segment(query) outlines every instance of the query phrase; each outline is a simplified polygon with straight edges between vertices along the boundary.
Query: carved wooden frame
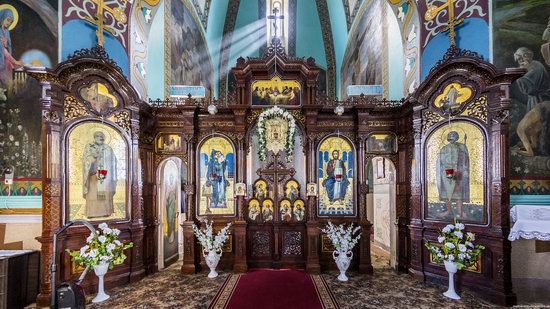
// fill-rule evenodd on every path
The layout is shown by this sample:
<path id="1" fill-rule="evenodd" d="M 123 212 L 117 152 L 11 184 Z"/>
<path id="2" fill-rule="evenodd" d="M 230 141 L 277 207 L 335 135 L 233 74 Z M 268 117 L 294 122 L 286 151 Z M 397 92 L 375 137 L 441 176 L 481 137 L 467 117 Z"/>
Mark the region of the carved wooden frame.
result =
<path id="1" fill-rule="evenodd" d="M 316 146 L 315 158 L 318 158 L 319 153 L 321 145 L 329 138 L 334 137 L 342 138 L 347 141 L 352 148 L 353 152 L 353 199 L 354 205 L 353 210 L 353 214 L 347 215 L 319 215 L 319 204 L 320 202 L 318 198 L 317 205 L 317 210 L 316 214 L 318 218 L 353 218 L 357 217 L 359 208 L 357 204 L 358 198 L 358 172 L 358 168 L 357 164 L 358 160 L 358 152 L 355 144 L 352 139 L 345 134 L 335 133 L 328 133 L 321 138 L 318 142 Z M 315 166 L 315 170 L 316 184 L 318 180 L 318 161 Z M 318 182 L 318 187 L 321 185 Z M 318 188 L 319 192 L 320 192 L 320 188 Z"/>
<path id="2" fill-rule="evenodd" d="M 508 306 L 515 304 L 516 297 L 512 290 L 511 280 L 510 243 L 506 238 L 510 228 L 509 215 L 508 135 L 509 125 L 508 112 L 510 105 L 509 89 L 512 82 L 523 74 L 523 69 L 499 69 L 477 57 L 474 53 L 463 51 L 453 47 L 431 72 L 426 79 L 406 101 L 413 106 L 413 122 L 414 142 L 413 171 L 411 179 L 411 220 L 409 231 L 411 240 L 410 249 L 410 266 L 409 273 L 422 280 L 436 281 L 446 277 L 446 272 L 442 266 L 430 263 L 429 253 L 424 246 L 425 241 L 437 242 L 438 230 L 445 226 L 449 221 L 425 219 L 425 164 L 426 155 L 425 143 L 434 130 L 448 121 L 431 102 L 450 83 L 455 82 L 471 87 L 473 91 L 473 98 L 465 102 L 455 114 L 455 121 L 466 121 L 474 124 L 481 131 L 486 143 L 485 158 L 485 179 L 486 219 L 484 223 L 464 222 L 467 230 L 476 234 L 477 242 L 486 246 L 482 256 L 481 273 L 463 272 L 459 278 L 463 287 L 474 287 L 473 291 L 482 298 L 497 304 Z"/>
<path id="3" fill-rule="evenodd" d="M 200 217 L 206 217 L 210 218 L 217 217 L 233 218 L 238 216 L 238 207 L 235 202 L 234 207 L 232 214 L 217 214 L 219 215 L 211 214 L 200 214 L 200 195 L 201 191 L 200 184 L 200 150 L 204 143 L 210 139 L 215 137 L 219 137 L 223 138 L 230 143 L 233 149 L 234 156 L 233 169 L 235 174 L 234 177 L 234 184 L 238 183 L 237 176 L 237 159 L 240 154 L 235 146 L 235 142 L 231 139 L 227 133 L 223 132 L 216 132 L 213 134 L 207 134 L 201 137 L 197 144 L 197 149 L 195 154 L 196 160 L 195 162 L 196 166 L 196 171 L 195 175 L 197 175 L 196 182 L 196 188 L 197 196 L 195 205 L 194 205 L 197 218 Z"/>
<path id="4" fill-rule="evenodd" d="M 39 306 L 49 305 L 52 288 L 51 265 L 54 258 L 58 259 L 57 282 L 74 280 L 77 275 L 71 272 L 71 263 L 63 249 L 68 247 L 74 250 L 83 246 L 89 233 L 88 229 L 82 225 L 77 224 L 70 227 L 60 236 L 61 242 L 58 249 L 61 255 L 53 258 L 53 235 L 64 225 L 64 213 L 66 202 L 66 177 L 63 165 L 65 161 L 67 136 L 71 130 L 80 124 L 89 121 L 99 122 L 101 118 L 98 114 L 90 111 L 86 104 L 79 102 L 80 95 L 74 96 L 81 85 L 97 81 L 110 86 L 120 101 L 116 109 L 109 113 L 115 121 L 103 120 L 125 138 L 127 144 L 128 166 L 128 192 L 127 196 L 129 207 L 126 220 L 111 221 L 111 225 L 121 230 L 121 240 L 134 242 L 134 247 L 127 251 L 128 258 L 124 264 L 116 267 L 111 271 L 112 275 L 106 282 L 107 288 L 141 279 L 145 275 L 144 258 L 143 252 L 146 246 L 144 235 L 142 187 L 135 175 L 139 172 L 139 142 L 140 132 L 146 132 L 150 129 L 139 122 L 148 114 L 149 106 L 139 98 L 138 94 L 125 77 L 122 71 L 100 45 L 90 49 L 80 50 L 52 70 L 28 68 L 24 69 L 30 76 L 38 80 L 42 88 L 42 96 L 40 101 L 42 113 L 42 130 L 41 134 L 43 179 L 42 234 L 37 239 L 41 244 L 41 261 L 40 292 L 36 300 Z M 80 104 L 78 112 L 68 115 L 70 119 L 65 119 L 65 104 Z M 84 289 L 91 293 L 94 286 L 93 278 L 89 276 L 83 283 Z M 149 168 L 145 163 L 142 168 Z M 96 221 L 91 223 L 98 226 Z"/>

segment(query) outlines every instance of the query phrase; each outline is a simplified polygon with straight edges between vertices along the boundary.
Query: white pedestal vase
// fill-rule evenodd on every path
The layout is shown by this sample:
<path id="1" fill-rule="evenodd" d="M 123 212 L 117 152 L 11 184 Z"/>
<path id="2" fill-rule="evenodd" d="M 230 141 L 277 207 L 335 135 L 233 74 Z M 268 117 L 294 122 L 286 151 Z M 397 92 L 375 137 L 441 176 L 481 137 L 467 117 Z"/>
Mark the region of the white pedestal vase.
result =
<path id="1" fill-rule="evenodd" d="M 100 264 L 94 266 L 94 271 L 99 280 L 98 286 L 98 290 L 97 295 L 93 298 L 92 302 L 95 303 L 99 303 L 104 301 L 110 298 L 110 296 L 105 293 L 104 288 L 104 277 L 107 272 L 108 272 L 109 268 L 109 263 L 101 263 L 100 261 Z"/>
<path id="2" fill-rule="evenodd" d="M 449 278 L 448 289 L 443 295 L 451 299 L 458 300 L 462 298 L 456 293 L 454 286 L 454 275 L 457 271 L 457 266 L 456 262 L 444 261 L 445 268 L 449 275 Z"/>
<path id="3" fill-rule="evenodd" d="M 218 276 L 218 273 L 216 272 L 216 268 L 222 255 L 222 250 L 220 249 L 218 254 L 215 250 L 203 250 L 203 255 L 205 259 L 207 265 L 210 269 L 210 273 L 208 274 L 208 278 L 214 278 Z M 209 252 L 206 255 L 205 252 Z"/>
<path id="4" fill-rule="evenodd" d="M 353 252 L 350 251 L 346 252 L 341 252 L 336 250 L 334 251 L 333 252 L 333 257 L 339 270 L 340 270 L 340 274 L 337 279 L 341 281 L 348 281 L 348 278 L 345 273 L 349 267 L 350 265 L 351 260 L 353 256 Z"/>

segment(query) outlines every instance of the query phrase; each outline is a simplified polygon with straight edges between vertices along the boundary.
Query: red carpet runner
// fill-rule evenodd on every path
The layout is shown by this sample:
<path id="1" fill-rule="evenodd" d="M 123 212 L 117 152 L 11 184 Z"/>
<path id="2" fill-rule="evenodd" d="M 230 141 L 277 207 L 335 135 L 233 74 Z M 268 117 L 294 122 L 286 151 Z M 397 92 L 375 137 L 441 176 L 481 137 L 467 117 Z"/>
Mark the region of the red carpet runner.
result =
<path id="1" fill-rule="evenodd" d="M 339 307 L 336 301 L 324 279 L 319 275 L 311 275 L 299 270 L 283 270 L 260 269 L 254 270 L 242 275 L 233 274 L 228 277 L 210 304 L 209 309 L 273 309 L 287 308 L 314 309 L 338 309 Z"/>

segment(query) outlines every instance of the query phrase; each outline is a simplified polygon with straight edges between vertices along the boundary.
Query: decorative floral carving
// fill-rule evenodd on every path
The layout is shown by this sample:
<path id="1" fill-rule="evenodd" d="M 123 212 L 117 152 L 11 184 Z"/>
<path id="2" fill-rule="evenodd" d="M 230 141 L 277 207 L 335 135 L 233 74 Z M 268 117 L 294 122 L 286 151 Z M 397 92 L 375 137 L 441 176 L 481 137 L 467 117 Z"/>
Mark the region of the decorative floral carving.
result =
<path id="1" fill-rule="evenodd" d="M 427 130 L 437 123 L 445 119 L 440 114 L 430 111 L 426 111 L 423 116 L 422 126 L 422 130 L 423 132 L 427 132 Z"/>
<path id="2" fill-rule="evenodd" d="M 375 127 L 392 126 L 394 125 L 394 121 L 368 121 L 367 124 L 367 126 Z"/>
<path id="3" fill-rule="evenodd" d="M 283 235 L 283 255 L 301 255 L 302 253 L 302 232 L 290 231 L 288 232 L 284 232 Z"/>
<path id="4" fill-rule="evenodd" d="M 255 231 L 252 236 L 252 250 L 251 252 L 252 256 L 271 256 L 270 236 L 268 232 L 264 231 Z"/>
<path id="5" fill-rule="evenodd" d="M 55 111 L 47 110 L 43 110 L 42 113 L 42 117 L 44 120 L 44 121 L 56 124 L 59 124 L 61 121 L 59 113 Z"/>
<path id="6" fill-rule="evenodd" d="M 509 116 L 509 110 L 498 110 L 495 114 L 492 119 L 493 123 L 498 124 L 502 124 Z"/>
<path id="7" fill-rule="evenodd" d="M 122 69 L 118 65 L 113 59 L 111 59 L 104 47 L 99 45 L 95 45 L 97 46 L 90 48 L 86 48 L 79 50 L 68 56 L 68 60 L 72 60 L 80 58 L 98 58 L 111 65 L 118 71 L 122 74 Z"/>
<path id="8" fill-rule="evenodd" d="M 130 132 L 130 128 L 131 124 L 130 120 L 130 116 L 129 112 L 125 110 L 121 110 L 120 112 L 114 114 L 111 118 L 112 121 L 128 132 Z"/>
<path id="9" fill-rule="evenodd" d="M 462 57 L 469 57 L 474 58 L 480 61 L 484 61 L 484 57 L 480 54 L 479 53 L 464 49 L 461 49 L 454 45 L 451 45 L 446 52 L 443 58 L 444 59 L 439 60 L 430 70 L 430 74 L 438 67 L 455 58 Z"/>
<path id="10" fill-rule="evenodd" d="M 259 115 L 263 112 L 259 110 L 255 110 L 251 112 L 250 115 L 247 116 L 246 121 L 249 124 L 253 123 L 259 116 Z"/>
<path id="11" fill-rule="evenodd" d="M 304 115 L 302 114 L 300 110 L 288 110 L 288 111 L 295 119 L 297 121 L 303 125 L 305 124 L 305 120 L 306 120 Z"/>
<path id="12" fill-rule="evenodd" d="M 265 53 L 264 58 L 270 58 L 274 56 L 275 55 L 279 55 L 285 58 L 286 58 L 286 53 L 281 41 L 278 37 L 273 37 L 270 46 L 268 46 L 266 54 Z"/>
<path id="13" fill-rule="evenodd" d="M 469 105 L 462 114 L 463 116 L 467 116 L 477 118 L 481 120 L 486 123 L 487 123 L 488 112 L 487 107 L 487 97 L 485 96 L 481 96 Z"/>
<path id="14" fill-rule="evenodd" d="M 355 123 L 354 121 L 341 121 L 329 120 L 326 120 L 322 121 L 317 122 L 318 126 L 333 127 L 352 127 L 356 124 Z"/>
<path id="15" fill-rule="evenodd" d="M 40 83 L 47 83 L 47 82 L 59 85 L 63 85 L 60 79 L 52 73 L 48 72 L 27 72 L 28 75 L 34 78 Z"/>
<path id="16" fill-rule="evenodd" d="M 72 96 L 68 95 L 65 97 L 64 104 L 64 118 L 65 122 L 69 122 L 70 121 L 87 115 L 89 113 L 88 112 L 85 106 L 75 98 Z"/>

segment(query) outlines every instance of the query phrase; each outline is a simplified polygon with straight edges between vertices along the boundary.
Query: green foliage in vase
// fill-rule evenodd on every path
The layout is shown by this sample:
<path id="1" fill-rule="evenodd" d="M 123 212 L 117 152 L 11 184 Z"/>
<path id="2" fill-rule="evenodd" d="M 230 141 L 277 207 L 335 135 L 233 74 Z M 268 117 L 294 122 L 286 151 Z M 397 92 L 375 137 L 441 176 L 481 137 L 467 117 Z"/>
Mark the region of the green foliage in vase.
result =
<path id="1" fill-rule="evenodd" d="M 134 246 L 132 242 L 124 243 L 118 240 L 120 230 L 109 228 L 106 223 L 101 223 L 95 232 L 91 233 L 87 239 L 87 244 L 78 251 L 66 250 L 74 260 L 77 265 L 92 267 L 99 264 L 109 263 L 109 269 L 111 269 L 117 265 L 123 264 L 127 257 L 124 253 L 124 251 Z"/>

